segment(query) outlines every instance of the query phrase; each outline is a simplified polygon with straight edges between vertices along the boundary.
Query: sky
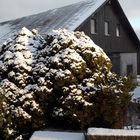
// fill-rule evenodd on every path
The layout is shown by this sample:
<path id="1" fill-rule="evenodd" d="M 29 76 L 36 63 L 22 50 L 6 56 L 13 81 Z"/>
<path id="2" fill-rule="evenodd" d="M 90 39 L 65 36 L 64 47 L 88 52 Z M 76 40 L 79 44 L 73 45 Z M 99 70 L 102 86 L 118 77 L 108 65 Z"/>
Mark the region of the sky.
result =
<path id="1" fill-rule="evenodd" d="M 35 14 L 37 13 L 46 11 L 50 9 L 56 8 L 74 3 L 81 1 L 83 0 L 0 0 L 0 22 L 4 21 L 21 17 L 28 15 Z M 134 29 L 140 38 L 140 0 L 119 0 L 120 3 L 123 9 L 131 24 Z"/>

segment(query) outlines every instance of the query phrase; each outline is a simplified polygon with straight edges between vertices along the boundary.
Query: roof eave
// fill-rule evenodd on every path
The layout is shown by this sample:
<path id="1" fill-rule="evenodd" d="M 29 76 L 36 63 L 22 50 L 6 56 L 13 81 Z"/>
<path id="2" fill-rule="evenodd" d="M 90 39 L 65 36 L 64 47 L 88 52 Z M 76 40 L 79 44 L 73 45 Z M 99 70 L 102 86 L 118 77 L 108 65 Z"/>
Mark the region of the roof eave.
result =
<path id="1" fill-rule="evenodd" d="M 97 12 L 99 12 L 97 11 L 101 9 L 100 8 L 104 6 L 109 0 L 100 0 L 100 4 L 99 2 L 97 5 L 96 4 L 94 8 L 96 9 L 92 11 L 91 12 L 84 20 L 80 22 L 78 26 L 77 26 L 73 29 L 74 31 L 78 29 L 80 26 L 82 24 L 90 17 Z"/>

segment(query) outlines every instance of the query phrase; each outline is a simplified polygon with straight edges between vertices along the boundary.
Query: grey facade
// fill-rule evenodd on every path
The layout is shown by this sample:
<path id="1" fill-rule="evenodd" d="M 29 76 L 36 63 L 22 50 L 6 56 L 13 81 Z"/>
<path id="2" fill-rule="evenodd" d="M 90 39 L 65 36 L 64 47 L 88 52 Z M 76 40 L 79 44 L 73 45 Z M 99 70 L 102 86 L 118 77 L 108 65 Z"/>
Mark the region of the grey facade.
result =
<path id="1" fill-rule="evenodd" d="M 120 59 L 121 57 L 120 65 L 121 63 L 120 69 L 121 67 L 120 72 L 121 72 L 120 75 L 125 76 L 127 74 L 131 74 L 132 71 L 133 75 L 137 75 L 137 53 L 120 53 Z"/>

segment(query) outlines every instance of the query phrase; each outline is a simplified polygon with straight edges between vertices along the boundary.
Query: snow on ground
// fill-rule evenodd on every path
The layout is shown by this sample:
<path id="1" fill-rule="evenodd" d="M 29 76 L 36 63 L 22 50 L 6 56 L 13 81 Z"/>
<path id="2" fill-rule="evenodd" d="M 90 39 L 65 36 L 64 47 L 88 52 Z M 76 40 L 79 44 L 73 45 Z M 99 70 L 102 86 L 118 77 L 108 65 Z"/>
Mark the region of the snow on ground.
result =
<path id="1" fill-rule="evenodd" d="M 133 94 L 132 98 L 132 102 L 135 98 L 136 99 L 140 97 L 140 75 L 137 75 L 137 79 L 138 85 L 134 90 L 132 93 Z"/>
<path id="2" fill-rule="evenodd" d="M 140 85 L 140 75 L 137 75 L 137 80 L 139 87 Z"/>
<path id="3" fill-rule="evenodd" d="M 134 91 L 133 93 L 135 94 L 133 96 L 132 99 L 138 99 L 136 98 L 140 97 L 140 86 L 137 86 Z"/>
<path id="4" fill-rule="evenodd" d="M 85 138 L 84 139 L 84 134 L 83 133 L 79 133 L 67 132 L 63 132 L 49 131 L 36 131 L 36 133 L 35 131 L 30 139 L 31 140 L 84 140 Z"/>
<path id="5" fill-rule="evenodd" d="M 140 136 L 140 130 L 131 130 L 117 129 L 113 129 L 99 128 L 88 128 L 87 135 L 94 135 L 98 136 L 96 135 L 100 136 L 98 135 L 105 136 Z"/>

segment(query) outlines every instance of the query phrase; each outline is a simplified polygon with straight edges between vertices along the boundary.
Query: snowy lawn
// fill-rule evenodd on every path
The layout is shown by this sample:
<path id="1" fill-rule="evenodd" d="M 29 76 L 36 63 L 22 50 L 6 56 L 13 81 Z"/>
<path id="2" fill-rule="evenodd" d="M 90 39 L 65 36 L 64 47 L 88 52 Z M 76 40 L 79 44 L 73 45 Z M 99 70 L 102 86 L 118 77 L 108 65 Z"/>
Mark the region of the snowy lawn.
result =
<path id="1" fill-rule="evenodd" d="M 133 96 L 132 99 L 138 99 L 136 98 L 140 97 L 140 86 L 137 86 L 134 91 L 133 93 L 135 94 Z"/>
<path id="2" fill-rule="evenodd" d="M 79 133 L 67 132 L 63 132 L 49 131 L 36 131 L 36 133 L 35 131 L 30 139 L 31 140 L 85 140 L 84 135 L 83 133 Z"/>
<path id="3" fill-rule="evenodd" d="M 137 79 L 138 85 L 132 93 L 133 93 L 132 100 L 137 99 L 139 96 L 140 98 L 140 75 L 137 75 Z"/>

